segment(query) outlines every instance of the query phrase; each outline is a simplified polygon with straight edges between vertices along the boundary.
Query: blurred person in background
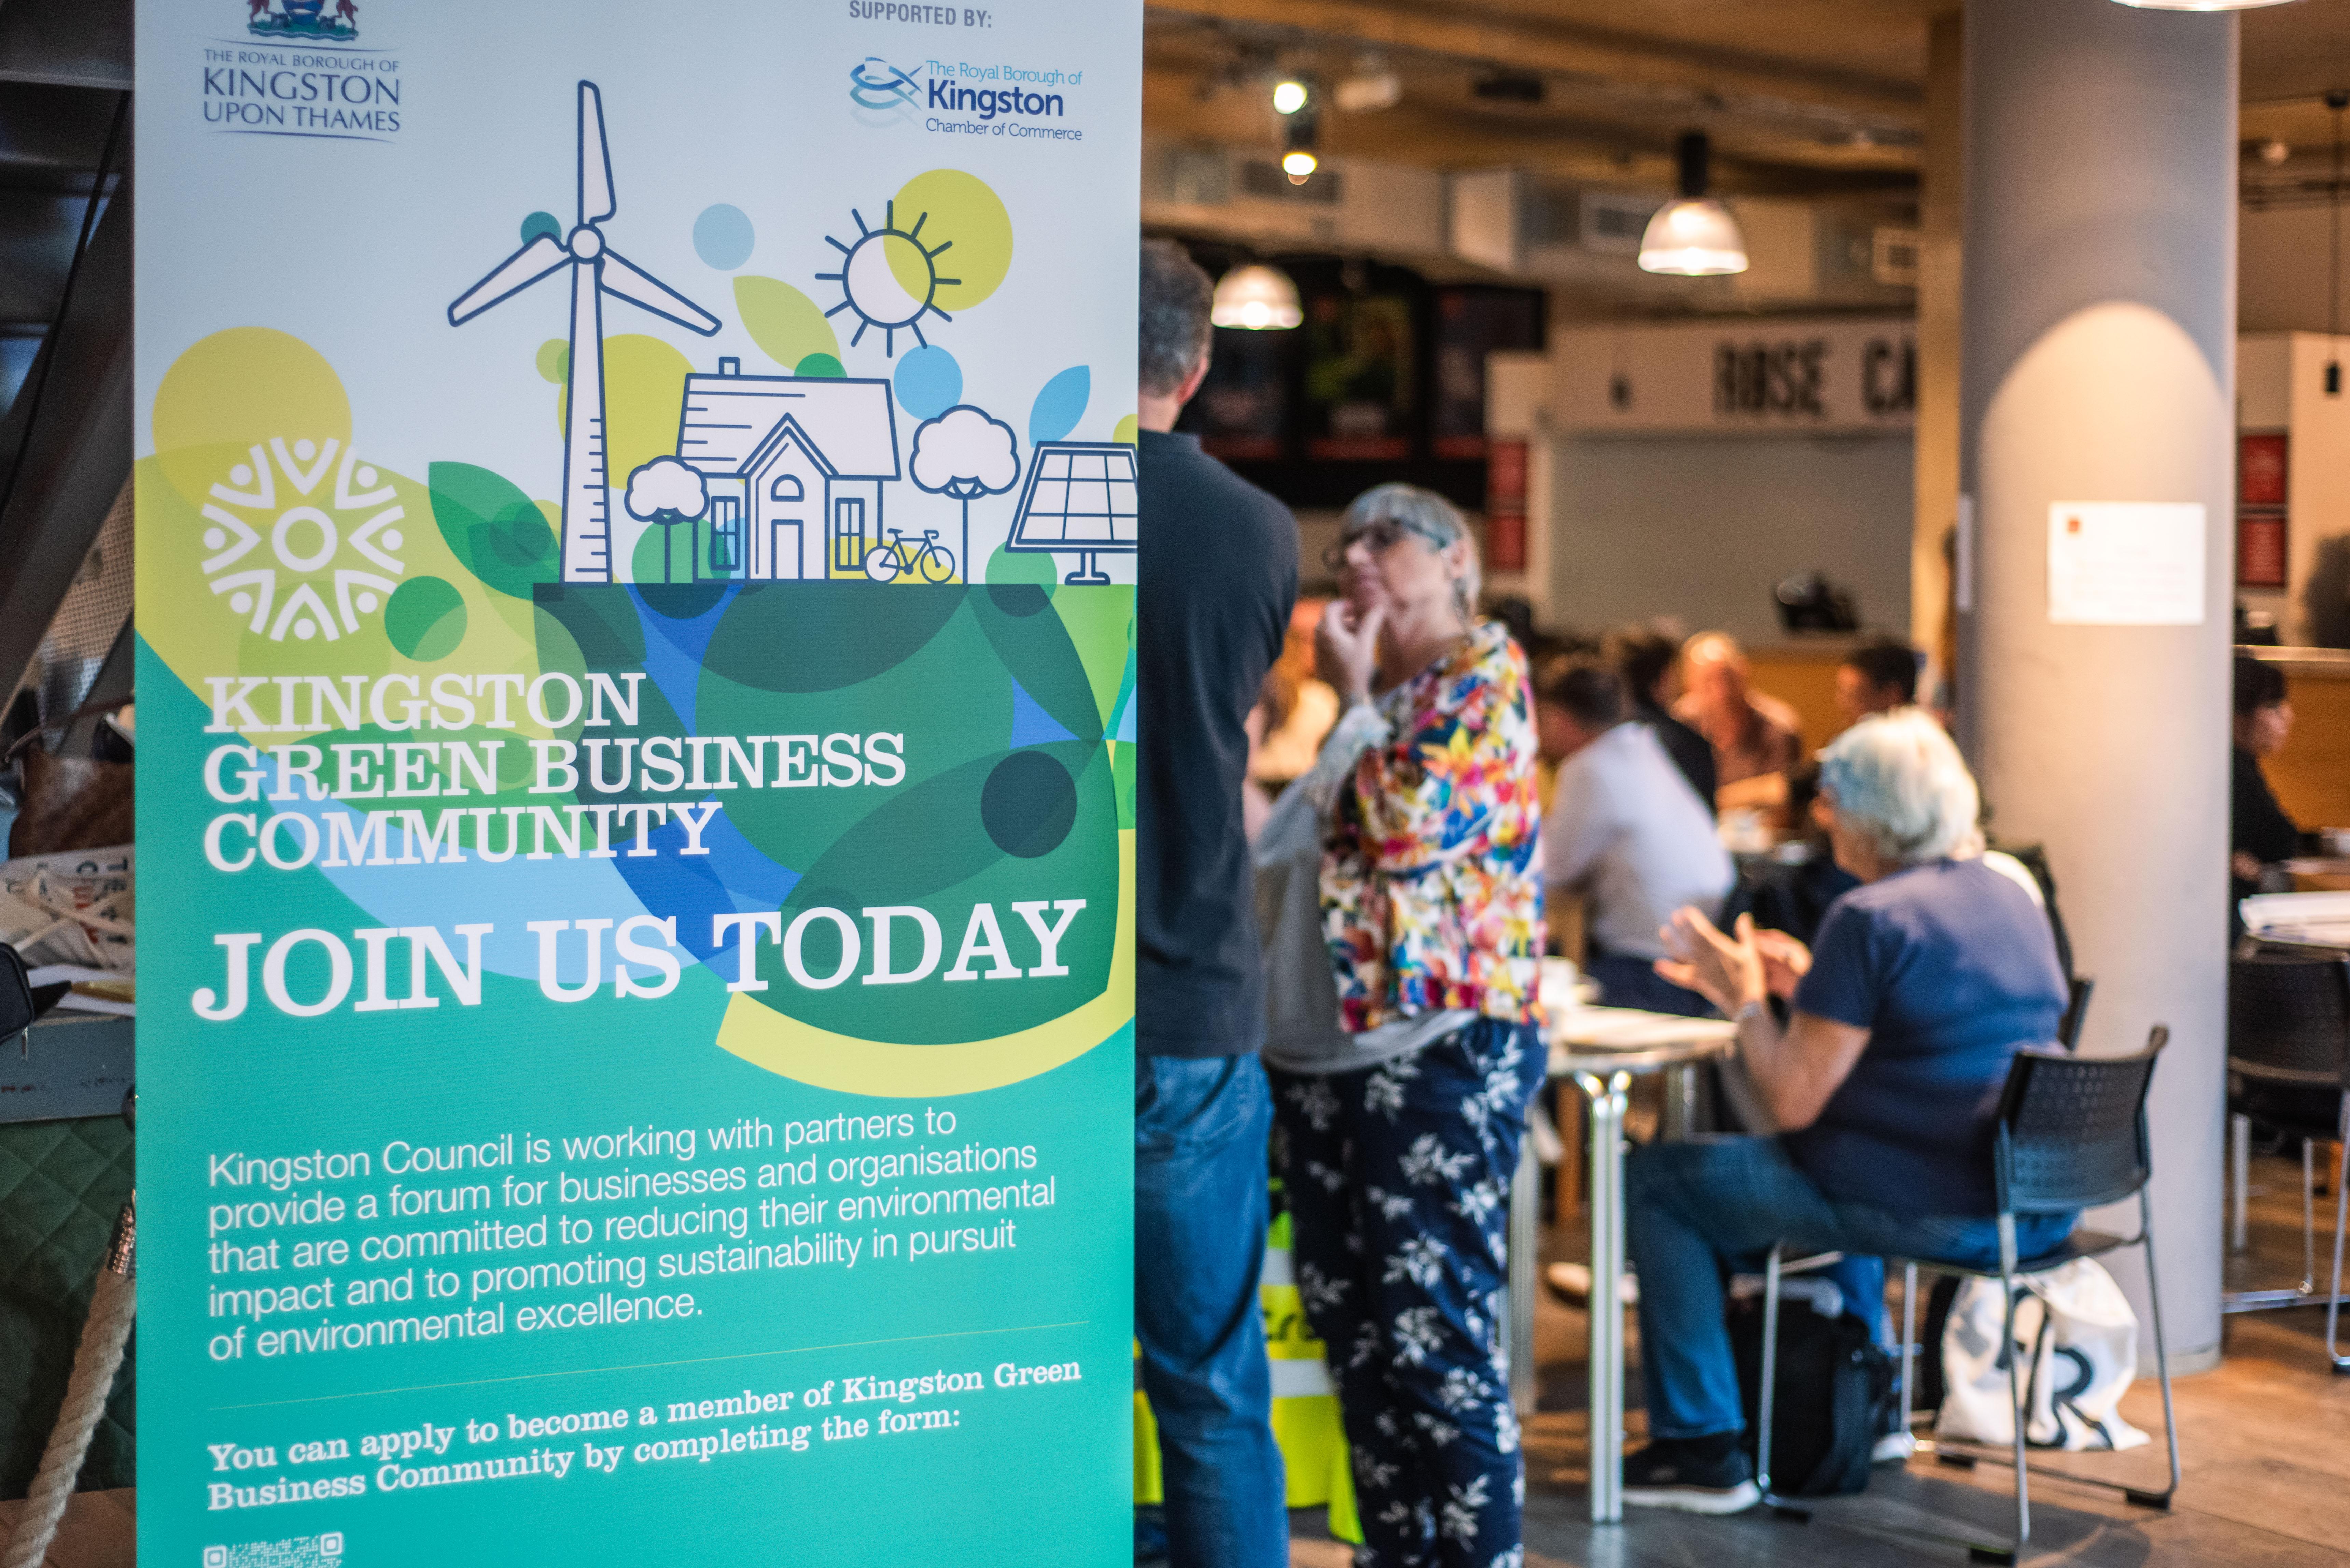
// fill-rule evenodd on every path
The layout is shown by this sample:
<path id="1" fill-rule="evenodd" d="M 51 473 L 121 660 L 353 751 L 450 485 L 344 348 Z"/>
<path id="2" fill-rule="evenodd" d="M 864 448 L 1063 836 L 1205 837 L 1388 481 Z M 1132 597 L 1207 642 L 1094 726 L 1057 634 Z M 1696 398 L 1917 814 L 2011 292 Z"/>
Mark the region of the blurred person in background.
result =
<path id="1" fill-rule="evenodd" d="M 1344 1032 L 1296 1055 L 1270 1048 L 1299 1289 L 1309 1324 L 1330 1349 L 1366 1541 L 1358 1563 L 1482 1568 L 1521 1561 L 1522 1459 L 1503 1334 L 1507 1200 L 1531 1098 L 1546 1074 L 1536 994 L 1542 925 L 1534 728 L 1525 659 L 1502 625 L 1476 620 L 1479 573 L 1473 541 L 1458 512 L 1438 495 L 1405 484 L 1382 484 L 1356 499 L 1328 560 L 1342 586 L 1316 636 L 1323 670 L 1346 709 L 1302 787 L 1326 805 L 1320 902 Z"/>
<path id="2" fill-rule="evenodd" d="M 1679 684 L 1679 639 L 1651 625 L 1631 625 L 1608 633 L 1602 642 L 1602 658 L 1622 676 L 1631 702 L 1631 718 L 1650 727 L 1694 792 L 1711 810 L 1718 784 L 1712 746 L 1701 733 L 1673 716 L 1670 711 L 1680 693 Z"/>
<path id="3" fill-rule="evenodd" d="M 1268 727 L 1252 761 L 1250 775 L 1272 794 L 1308 771 L 1338 715 L 1337 695 L 1315 672 L 1314 635 L 1327 601 L 1303 597 L 1297 601 L 1284 635 L 1284 650 L 1274 671 L 1294 692 L 1290 704 Z"/>
<path id="4" fill-rule="evenodd" d="M 1631 720 L 1621 677 L 1596 659 L 1571 659 L 1547 672 L 1537 692 L 1537 722 L 1548 749 L 1563 757 L 1543 826 L 1544 873 L 1552 898 L 1577 893 L 1585 899 L 1588 950 L 1582 967 L 1600 984 L 1602 1003 L 1698 1017 L 1713 1011 L 1703 996 L 1661 979 L 1653 965 L 1669 953 L 1659 930 L 1675 909 L 1690 905 L 1714 916 L 1733 880 L 1732 862 L 1720 841 L 1710 805 L 1696 794 L 1648 726 Z"/>
<path id="5" fill-rule="evenodd" d="M 2231 830 L 2230 924 L 2231 936 L 2242 934 L 2240 899 L 2260 893 L 2264 874 L 2271 866 L 2310 851 L 2312 841 L 2274 797 L 2261 763 L 2280 751 L 2289 735 L 2295 717 L 2282 669 L 2251 656 L 2239 652 L 2233 665 L 2231 777 Z"/>
<path id="6" fill-rule="evenodd" d="M 1146 712 L 1137 768 L 1135 1226 L 1135 1323 L 1141 1381 L 1157 1422 L 1164 1472 L 1166 1553 L 1173 1568 L 1281 1568 L 1288 1563 L 1284 1468 L 1270 1423 L 1272 1386 L 1257 1290 L 1268 1220 L 1264 1155 L 1273 1110 L 1261 1063 L 1265 988 L 1242 794 L 1250 745 L 1247 726 L 1289 621 L 1297 579 L 1295 521 L 1275 499 L 1238 478 L 1172 426 L 1209 368 L 1211 280 L 1179 245 L 1155 239 L 1141 246 L 1139 302 L 1139 505 L 1149 524 L 1138 564 L 1136 697 Z"/>
<path id="7" fill-rule="evenodd" d="M 1886 639 L 1856 647 L 1846 655 L 1835 672 L 1836 707 L 1847 722 L 1912 704 L 1916 698 L 1919 667 L 1916 653 L 1905 643 Z"/>
<path id="8" fill-rule="evenodd" d="M 1713 631 L 1694 636 L 1681 649 L 1680 667 L 1684 693 L 1673 709 L 1674 716 L 1697 729 L 1712 747 L 1717 776 L 1715 805 L 1731 804 L 1726 792 L 1748 781 L 1783 774 L 1801 758 L 1800 718 L 1793 708 L 1777 698 L 1752 690 L 1748 662 L 1739 644 L 1725 632 Z M 1740 794 L 1775 806 L 1779 801 L 1764 801 L 1760 793 L 1747 790 Z"/>
<path id="9" fill-rule="evenodd" d="M 1786 812 L 1791 836 L 1771 855 L 1748 857 L 1741 866 L 1738 882 L 1723 907 L 1719 923 L 1729 929 L 1740 915 L 1752 915 L 1757 928 L 1782 931 L 1808 945 L 1835 899 L 1859 885 L 1857 878 L 1836 863 L 1826 825 L 1828 816 L 1819 798 L 1819 764 L 1808 760 L 1789 770 Z"/>

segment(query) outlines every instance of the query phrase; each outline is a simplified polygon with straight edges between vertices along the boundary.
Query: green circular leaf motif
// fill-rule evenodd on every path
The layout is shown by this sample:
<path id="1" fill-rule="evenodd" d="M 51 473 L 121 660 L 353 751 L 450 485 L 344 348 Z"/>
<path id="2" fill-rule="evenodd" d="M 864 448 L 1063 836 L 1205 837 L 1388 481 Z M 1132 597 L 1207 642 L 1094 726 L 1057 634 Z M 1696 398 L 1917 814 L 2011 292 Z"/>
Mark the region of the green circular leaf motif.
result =
<path id="1" fill-rule="evenodd" d="M 405 582 L 393 593 L 385 609 L 384 625 L 389 639 L 404 656 L 421 661 L 434 661 L 455 650 L 466 632 L 467 614 L 463 596 L 452 583 L 435 576 L 419 576 Z"/>
<path id="2" fill-rule="evenodd" d="M 992 842 L 1007 854 L 1032 860 L 1052 853 L 1065 841 L 1075 820 L 1077 801 L 1076 785 L 1067 770 L 1044 748 L 1014 751 L 991 768 L 981 794 L 981 817 Z"/>

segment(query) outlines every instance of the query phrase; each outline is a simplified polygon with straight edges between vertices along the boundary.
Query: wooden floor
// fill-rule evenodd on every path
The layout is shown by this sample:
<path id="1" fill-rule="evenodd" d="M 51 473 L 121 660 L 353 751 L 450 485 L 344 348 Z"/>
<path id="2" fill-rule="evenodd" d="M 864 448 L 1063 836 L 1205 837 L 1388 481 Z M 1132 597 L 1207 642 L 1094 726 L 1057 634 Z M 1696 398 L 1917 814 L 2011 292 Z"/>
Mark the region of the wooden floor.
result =
<path id="1" fill-rule="evenodd" d="M 2134 1508 L 2112 1492 L 2033 1477 L 2033 1537 L 2025 1562 L 2103 1568 L 2202 1564 L 2280 1568 L 2350 1563 L 2350 1376 L 2333 1376 L 2324 1355 L 2324 1310 L 2303 1308 L 2230 1318 L 2221 1367 L 2175 1383 L 2185 1479 L 2170 1512 Z M 1545 1300 L 1538 1318 L 1539 1404 L 1525 1426 L 1527 1568 L 1590 1564 L 1595 1568 L 1730 1568 L 1828 1564 L 1856 1568 L 1968 1562 L 1964 1549 L 1900 1537 L 1897 1529 L 1999 1533 L 2012 1522 L 2009 1472 L 1991 1466 L 1961 1472 L 1920 1457 L 1904 1469 L 1880 1468 L 1864 1496 L 1822 1502 L 1805 1524 L 1757 1512 L 1723 1520 L 1631 1509 L 1622 1525 L 1596 1528 L 1586 1521 L 1584 1314 Z M 2293 1284 L 2300 1276 L 2299 1163 L 2257 1162 L 2252 1251 L 2230 1264 L 2229 1283 Z M 2124 1414 L 2156 1438 L 2153 1445 L 2126 1454 L 2049 1456 L 2051 1462 L 2159 1488 L 2165 1476 L 2158 1386 L 2146 1378 L 2125 1401 Z M 1325 1540 L 1296 1542 L 1292 1561 L 1301 1568 L 1346 1568 L 1350 1552 Z M 1642 1440 L 1636 1347 L 1630 1382 L 1632 1444 Z M 2331 1205 L 2320 1210 L 2320 1264 L 2327 1262 Z"/>

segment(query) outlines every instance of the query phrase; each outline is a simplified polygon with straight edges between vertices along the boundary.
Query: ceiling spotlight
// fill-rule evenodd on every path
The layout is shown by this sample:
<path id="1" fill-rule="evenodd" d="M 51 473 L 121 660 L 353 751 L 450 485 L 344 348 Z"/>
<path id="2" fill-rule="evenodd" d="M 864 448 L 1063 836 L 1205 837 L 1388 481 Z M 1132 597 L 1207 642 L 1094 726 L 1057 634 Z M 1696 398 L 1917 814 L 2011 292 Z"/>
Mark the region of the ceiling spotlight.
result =
<path id="1" fill-rule="evenodd" d="M 1638 258 L 1639 267 L 1650 273 L 1696 276 L 1742 273 L 1749 265 L 1740 228 L 1726 206 L 1708 196 L 1710 142 L 1704 132 L 1684 131 L 1675 143 L 1679 172 L 1679 195 L 1657 211 L 1645 229 Z"/>
<path id="2" fill-rule="evenodd" d="M 2272 137 L 2260 145 L 2258 154 L 2262 161 L 2272 166 L 2281 166 L 2291 158 L 2292 147 L 2282 139 Z"/>
<path id="3" fill-rule="evenodd" d="M 1216 327 L 1250 330 L 1287 329 L 1299 327 L 1304 317 L 1295 283 L 1278 268 L 1261 264 L 1249 264 L 1231 270 L 1216 284 L 1211 299 L 1211 323 Z"/>
<path id="4" fill-rule="evenodd" d="M 1316 152 L 1321 109 L 1319 104 L 1309 98 L 1283 123 L 1280 141 L 1284 155 L 1280 161 L 1292 185 L 1304 185 L 1318 166 Z"/>
<path id="5" fill-rule="evenodd" d="M 1306 83 L 1295 78 L 1281 79 L 1273 88 L 1272 104 L 1276 112 L 1284 116 L 1292 115 L 1305 107 L 1310 95 Z"/>

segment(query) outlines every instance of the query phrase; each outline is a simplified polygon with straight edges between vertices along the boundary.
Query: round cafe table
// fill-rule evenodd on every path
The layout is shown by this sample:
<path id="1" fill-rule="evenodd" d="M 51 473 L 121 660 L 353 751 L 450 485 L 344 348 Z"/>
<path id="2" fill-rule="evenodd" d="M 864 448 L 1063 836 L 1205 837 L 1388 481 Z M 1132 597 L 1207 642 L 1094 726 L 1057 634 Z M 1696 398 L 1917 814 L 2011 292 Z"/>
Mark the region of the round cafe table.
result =
<path id="1" fill-rule="evenodd" d="M 1733 1023 L 1615 1008 L 1579 1007 L 1560 1010 L 1548 1028 L 1550 1077 L 1572 1079 L 1582 1089 L 1588 1109 L 1587 1135 L 1590 1272 L 1588 1337 L 1590 1517 L 1594 1523 L 1617 1523 L 1622 1516 L 1625 1349 L 1621 1289 L 1625 1272 L 1624 1120 L 1631 1078 L 1638 1075 L 1667 1073 L 1665 1135 L 1687 1134 L 1697 1064 L 1734 1050 L 1737 1028 Z"/>

